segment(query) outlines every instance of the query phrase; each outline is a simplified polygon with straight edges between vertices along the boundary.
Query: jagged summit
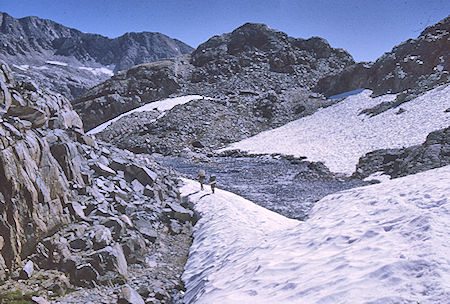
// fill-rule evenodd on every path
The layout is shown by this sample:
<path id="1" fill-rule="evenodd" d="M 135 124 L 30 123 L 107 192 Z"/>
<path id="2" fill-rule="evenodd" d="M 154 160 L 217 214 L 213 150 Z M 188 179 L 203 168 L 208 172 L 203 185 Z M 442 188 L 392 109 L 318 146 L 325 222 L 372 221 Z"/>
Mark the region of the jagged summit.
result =
<path id="1" fill-rule="evenodd" d="M 96 34 L 84 33 L 78 30 L 64 26 L 53 21 L 36 17 L 27 17 L 16 19 L 6 13 L 0 13 L 0 58 L 11 65 L 12 69 L 21 77 L 32 79 L 42 85 L 71 98 L 76 96 L 98 83 L 107 79 L 115 72 L 127 69 L 137 64 L 151 62 L 192 52 L 193 48 L 180 41 L 169 37 L 163 34 L 150 32 L 128 33 L 113 39 Z"/>
<path id="2" fill-rule="evenodd" d="M 440 84 L 450 81 L 450 57 L 449 53 L 450 45 L 450 15 L 434 25 L 428 27 L 415 39 L 410 39 L 394 47 L 391 51 L 387 52 L 373 63 L 360 63 L 347 67 L 343 72 L 328 76 L 320 81 L 315 90 L 328 96 L 361 88 L 367 88 L 373 90 L 375 95 L 403 92 L 408 95 L 415 94 L 428 90 Z"/>
<path id="3" fill-rule="evenodd" d="M 250 55 L 255 52 L 261 52 L 269 54 L 273 57 L 280 57 L 278 63 L 273 62 L 271 68 L 276 71 L 281 68 L 282 72 L 286 70 L 292 70 L 287 67 L 280 67 L 280 63 L 285 66 L 290 65 L 290 66 L 304 63 L 311 58 L 303 58 L 301 52 L 314 52 L 315 58 L 322 58 L 334 55 L 338 57 L 345 63 L 354 63 L 353 58 L 345 50 L 332 48 L 325 39 L 318 37 L 313 37 L 305 39 L 289 37 L 286 33 L 272 29 L 265 24 L 253 23 L 246 23 L 230 33 L 224 34 L 220 36 L 215 36 L 199 46 L 192 54 L 192 63 L 197 66 L 202 66 L 208 62 L 218 59 L 219 56 L 238 56 L 247 54 Z M 254 54 L 258 56 L 262 54 Z"/>

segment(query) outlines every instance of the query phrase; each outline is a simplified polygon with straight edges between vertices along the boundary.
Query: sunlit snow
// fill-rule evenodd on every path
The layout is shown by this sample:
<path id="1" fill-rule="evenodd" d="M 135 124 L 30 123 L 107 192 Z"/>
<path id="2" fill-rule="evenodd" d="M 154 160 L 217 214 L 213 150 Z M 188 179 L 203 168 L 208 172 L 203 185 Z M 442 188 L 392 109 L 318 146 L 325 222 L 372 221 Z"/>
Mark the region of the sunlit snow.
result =
<path id="1" fill-rule="evenodd" d="M 47 64 L 59 66 L 68 66 L 68 64 L 63 62 L 55 61 L 46 61 Z"/>
<path id="2" fill-rule="evenodd" d="M 14 67 L 20 70 L 25 71 L 29 69 L 31 67 L 28 65 L 17 65 L 13 64 Z"/>
<path id="3" fill-rule="evenodd" d="M 449 235 L 450 213 L 450 166 L 421 173 L 388 181 L 375 185 L 352 189 L 330 195 L 315 204 L 307 221 L 301 222 L 283 217 L 229 192 L 218 190 L 212 195 L 209 190 L 201 191 L 197 182 L 186 180 L 181 190 L 183 196 L 188 196 L 201 216 L 200 220 L 194 227 L 194 239 L 183 276 L 186 289 L 185 303 L 234 303 L 333 303 L 449 303 L 450 295 L 450 250 Z"/>
<path id="4" fill-rule="evenodd" d="M 133 113 L 157 110 L 163 113 L 157 118 L 162 117 L 165 113 L 167 111 L 171 109 L 177 105 L 184 104 L 193 100 L 203 99 L 205 97 L 198 95 L 188 95 L 174 98 L 170 98 L 158 101 L 148 103 L 138 108 L 131 110 L 116 117 L 88 131 L 87 134 L 92 135 L 101 132 L 114 122 L 125 116 L 129 115 Z"/>
<path id="5" fill-rule="evenodd" d="M 305 156 L 311 161 L 323 161 L 331 171 L 351 174 L 354 170 L 359 158 L 368 152 L 380 149 L 407 147 L 423 143 L 430 132 L 450 126 L 450 114 L 447 110 L 450 106 L 450 85 L 446 84 L 432 90 L 400 106 L 405 112 L 398 113 L 399 108 L 394 108 L 373 117 L 366 115 L 357 115 L 363 110 L 394 99 L 396 95 L 386 95 L 375 98 L 370 98 L 371 90 L 366 90 L 356 95 L 350 96 L 338 103 L 329 107 L 321 109 L 312 115 L 300 119 L 273 130 L 267 131 L 229 146 L 225 149 L 238 149 L 254 153 L 279 153 L 288 155 Z"/>
<path id="6" fill-rule="evenodd" d="M 103 67 L 99 68 L 83 67 L 79 67 L 80 70 L 85 70 L 90 72 L 97 76 L 100 75 L 105 74 L 103 75 L 113 76 L 114 74 L 115 73 L 111 70 L 107 68 Z"/>

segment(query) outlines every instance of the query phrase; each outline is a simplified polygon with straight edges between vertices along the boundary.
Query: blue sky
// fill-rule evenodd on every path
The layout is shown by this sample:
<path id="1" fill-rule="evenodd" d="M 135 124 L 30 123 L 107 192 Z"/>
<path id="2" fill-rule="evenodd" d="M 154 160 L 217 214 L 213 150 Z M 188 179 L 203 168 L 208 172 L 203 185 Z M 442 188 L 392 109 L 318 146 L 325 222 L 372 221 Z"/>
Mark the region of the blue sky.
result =
<path id="1" fill-rule="evenodd" d="M 344 48 L 358 61 L 373 61 L 394 46 L 407 39 L 417 37 L 424 28 L 437 22 L 450 14 L 450 1 L 446 0 L 363 0 L 359 1 L 341 0 L 280 0 L 276 1 L 260 0 L 226 0 L 220 1 L 196 0 L 163 0 L 159 1 L 141 0 L 0 0 L 0 10 L 18 18 L 31 15 L 53 20 L 64 25 L 78 29 L 84 32 L 96 33 L 111 37 L 116 37 L 128 32 L 154 31 L 163 33 L 171 37 L 176 38 L 194 47 L 215 35 L 229 32 L 247 22 L 265 23 L 270 27 L 285 32 L 289 35 L 298 38 L 308 38 L 312 36 L 324 37 L 334 47 Z"/>

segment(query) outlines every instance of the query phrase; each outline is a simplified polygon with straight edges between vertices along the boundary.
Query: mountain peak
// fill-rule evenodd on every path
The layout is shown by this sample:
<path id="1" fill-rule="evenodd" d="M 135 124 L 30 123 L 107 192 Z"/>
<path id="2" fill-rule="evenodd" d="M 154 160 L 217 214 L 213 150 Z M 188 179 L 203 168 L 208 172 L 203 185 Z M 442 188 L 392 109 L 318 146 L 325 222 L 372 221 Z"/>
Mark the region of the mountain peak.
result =
<path id="1" fill-rule="evenodd" d="M 272 29 L 268 25 L 257 23 L 246 23 L 230 33 L 227 33 L 220 36 L 215 36 L 199 46 L 192 54 L 192 63 L 197 66 L 201 66 L 209 62 L 228 56 L 240 56 L 244 54 L 250 55 L 256 52 L 261 52 L 270 56 L 275 54 L 279 54 L 282 61 L 286 61 L 287 66 L 294 64 L 301 58 L 292 54 L 304 51 L 314 53 L 316 58 L 323 58 L 333 56 L 337 56 L 341 58 L 349 57 L 343 61 L 353 62 L 353 58 L 345 51 L 332 48 L 325 39 L 318 37 L 314 37 L 307 39 L 289 37 L 286 33 Z"/>

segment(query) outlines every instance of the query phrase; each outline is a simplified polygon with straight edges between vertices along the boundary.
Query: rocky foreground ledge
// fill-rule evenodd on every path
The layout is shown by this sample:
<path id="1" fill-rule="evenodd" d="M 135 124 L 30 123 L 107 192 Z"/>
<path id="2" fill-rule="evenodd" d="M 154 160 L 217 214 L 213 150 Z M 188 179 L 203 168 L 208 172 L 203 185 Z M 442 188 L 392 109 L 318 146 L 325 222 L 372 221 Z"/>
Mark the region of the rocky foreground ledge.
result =
<path id="1" fill-rule="evenodd" d="M 29 303 L 174 303 L 181 299 L 184 289 L 181 276 L 191 242 L 192 227 L 196 216 L 182 200 L 178 191 L 180 183 L 175 173 L 161 166 L 149 156 L 138 155 L 97 142 L 83 132 L 83 124 L 67 100 L 61 96 L 42 91 L 32 83 L 15 83 L 7 65 L 1 64 L 0 77 L 0 303 L 12 303 L 14 299 Z"/>

